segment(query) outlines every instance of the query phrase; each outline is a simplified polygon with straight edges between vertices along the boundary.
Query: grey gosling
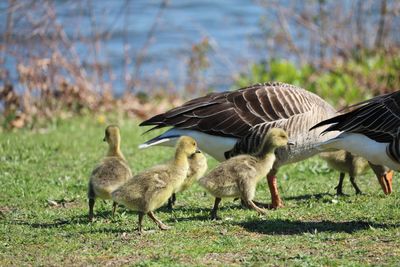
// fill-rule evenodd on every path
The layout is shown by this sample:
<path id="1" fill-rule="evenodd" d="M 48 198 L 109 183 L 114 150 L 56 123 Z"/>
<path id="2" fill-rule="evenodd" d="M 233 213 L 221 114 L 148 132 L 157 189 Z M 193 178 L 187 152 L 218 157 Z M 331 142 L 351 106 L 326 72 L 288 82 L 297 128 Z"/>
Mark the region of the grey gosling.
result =
<path id="1" fill-rule="evenodd" d="M 393 172 L 382 166 L 378 165 L 374 165 L 370 163 L 365 159 L 359 156 L 354 155 L 344 150 L 338 150 L 340 151 L 328 152 L 323 152 L 319 154 L 322 159 L 326 161 L 331 168 L 340 171 L 339 182 L 335 188 L 337 192 L 337 195 L 345 195 L 343 192 L 343 184 L 344 178 L 346 173 L 349 173 L 350 181 L 357 194 L 362 194 L 362 192 L 355 181 L 357 176 L 365 172 L 368 166 L 370 166 L 376 175 L 380 183 L 385 194 L 390 194 L 392 190 L 391 184 L 382 184 L 380 177 L 387 176 L 386 180 L 391 180 L 392 178 Z"/>
<path id="2" fill-rule="evenodd" d="M 208 167 L 207 163 L 207 159 L 204 154 L 200 151 L 198 151 L 198 152 L 189 157 L 189 169 L 187 177 L 184 181 L 182 185 L 178 188 L 176 192 L 174 192 L 168 201 L 168 208 L 172 210 L 174 203 L 175 205 L 176 197 L 176 193 L 182 192 L 186 190 L 193 185 L 193 183 L 197 182 L 206 172 Z"/>
<path id="3" fill-rule="evenodd" d="M 112 199 L 116 202 L 124 205 L 128 208 L 133 210 L 138 211 L 138 232 L 142 234 L 142 223 L 144 215 L 147 214 L 157 225 L 162 230 L 167 230 L 169 227 L 156 218 L 153 211 L 161 207 L 182 184 L 187 176 L 189 168 L 188 158 L 197 152 L 197 144 L 195 140 L 190 137 L 183 136 L 178 141 L 174 158 L 171 162 L 166 164 L 155 166 L 134 176 L 112 193 Z"/>
<path id="4" fill-rule="evenodd" d="M 93 210 L 96 198 L 107 199 L 111 199 L 111 193 L 116 189 L 127 181 L 133 175 L 120 149 L 120 142 L 121 142 L 119 126 L 111 125 L 106 128 L 103 141 L 107 142 L 109 147 L 106 157 L 104 157 L 98 166 L 92 171 L 89 182 L 88 188 L 89 210 L 89 220 L 92 221 L 94 216 Z M 114 215 L 117 204 L 114 201 L 112 211 L 112 217 Z"/>
<path id="5" fill-rule="evenodd" d="M 261 178 L 265 176 L 271 169 L 275 161 L 275 149 L 279 147 L 285 147 L 288 143 L 288 135 L 283 129 L 277 128 L 271 128 L 263 138 L 259 151 L 253 155 L 241 155 L 235 156 L 223 162 L 214 169 L 208 174 L 199 180 L 199 184 L 215 197 L 215 201 L 214 206 L 211 212 L 211 219 L 218 219 L 217 212 L 221 198 L 230 197 L 240 197 L 248 207 L 255 210 L 261 214 L 265 214 L 266 211 L 257 206 L 253 201 L 255 194 L 257 184 Z"/>

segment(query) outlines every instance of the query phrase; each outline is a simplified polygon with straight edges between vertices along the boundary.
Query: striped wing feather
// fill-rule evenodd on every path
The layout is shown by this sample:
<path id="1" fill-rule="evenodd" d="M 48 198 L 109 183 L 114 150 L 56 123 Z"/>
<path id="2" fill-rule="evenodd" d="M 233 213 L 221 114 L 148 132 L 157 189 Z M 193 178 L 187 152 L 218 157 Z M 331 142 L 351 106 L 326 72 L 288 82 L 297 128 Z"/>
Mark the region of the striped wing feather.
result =
<path id="1" fill-rule="evenodd" d="M 267 125 L 283 124 L 291 118 L 298 115 L 307 113 L 317 106 L 322 106 L 327 109 L 327 103 L 314 94 L 292 85 L 281 83 L 265 83 L 255 85 L 230 92 L 214 93 L 189 101 L 181 106 L 155 116 L 141 123 L 140 126 L 151 125 L 157 126 L 154 128 L 161 128 L 167 126 L 173 126 L 178 128 L 195 130 L 214 135 L 241 138 L 249 134 L 249 131 L 253 132 L 262 131 L 252 127 L 256 127 L 268 129 Z"/>
<path id="2" fill-rule="evenodd" d="M 325 125 L 333 124 L 324 131 L 325 132 L 337 130 L 346 132 L 363 134 L 372 139 L 378 142 L 390 143 L 394 139 L 396 138 L 400 124 L 400 91 L 398 91 L 393 93 L 382 95 L 349 107 L 354 109 L 346 113 L 321 122 L 312 127 L 312 129 Z"/>

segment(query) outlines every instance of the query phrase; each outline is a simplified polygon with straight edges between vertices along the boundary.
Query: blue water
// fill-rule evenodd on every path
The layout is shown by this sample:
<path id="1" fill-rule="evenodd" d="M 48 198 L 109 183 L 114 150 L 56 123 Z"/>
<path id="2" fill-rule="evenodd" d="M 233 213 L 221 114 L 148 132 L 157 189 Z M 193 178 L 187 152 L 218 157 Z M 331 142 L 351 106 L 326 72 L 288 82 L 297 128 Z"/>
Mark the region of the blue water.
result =
<path id="1" fill-rule="evenodd" d="M 270 7 L 266 8 L 257 3 L 261 1 L 239 0 L 170 0 L 163 11 L 145 54 L 137 78 L 142 82 L 134 88 L 135 92 L 169 88 L 182 93 L 189 79 L 187 67 L 192 47 L 207 37 L 212 48 L 208 55 L 210 66 L 200 77 L 205 87 L 220 90 L 226 90 L 232 86 L 235 75 L 248 69 L 248 64 L 272 57 L 284 57 L 292 59 L 290 53 L 282 53 L 278 55 L 268 55 L 265 42 L 265 33 L 262 29 L 279 24 L 275 14 Z M 91 67 L 96 60 L 104 67 L 104 81 L 111 83 L 114 93 L 121 94 L 126 88 L 124 74 L 134 75 L 136 58 L 145 45 L 149 31 L 160 9 L 161 0 L 107 0 L 94 0 L 72 1 L 54 0 L 56 20 L 65 30 L 69 39 L 71 40 L 86 71 L 91 75 Z M 33 49 L 40 51 L 40 38 L 35 37 L 24 41 L 33 31 L 27 19 L 41 21 L 44 3 L 53 1 L 26 1 L 20 0 L 16 3 L 34 3 L 28 9 L 15 15 L 13 38 L 17 42 L 19 47 L 26 45 L 26 50 Z M 307 33 L 288 17 L 288 30 L 293 34 L 297 32 L 293 40 L 297 45 L 304 46 L 306 51 L 315 38 L 311 38 L 314 33 Z M 349 13 L 359 2 L 343 0 L 339 1 L 329 1 L 325 8 L 331 19 L 335 20 L 335 8 Z M 372 29 L 378 24 L 380 1 L 372 2 L 368 7 L 370 11 L 363 18 L 363 24 Z M 304 8 L 318 10 L 317 1 L 293 1 L 281 0 L 279 4 L 295 6 L 298 15 Z M 0 1 L 0 39 L 3 43 L 6 18 L 7 1 Z M 10 71 L 12 80 L 17 81 L 15 66 L 18 61 L 10 55 L 6 60 L 6 66 Z M 93 32 L 101 33 L 97 56 L 93 51 Z M 126 66 L 124 59 L 124 43 L 129 48 L 127 52 L 130 62 Z M 392 39 L 400 40 L 396 30 L 389 33 Z M 400 16 L 395 16 L 391 23 L 400 26 Z M 37 57 L 48 57 L 48 51 L 41 51 Z M 367 36 L 373 43 L 374 38 L 373 29 Z M 394 5 L 397 1 L 388 1 L 389 7 Z M 94 84 L 101 84 L 98 80 L 93 79 Z M 269 5 L 274 1 L 263 1 Z"/>
<path id="2" fill-rule="evenodd" d="M 247 63 L 257 61 L 259 57 L 252 46 L 252 40 L 261 34 L 258 23 L 264 10 L 252 1 L 240 0 L 207 0 L 201 1 L 175 0 L 169 1 L 163 12 L 153 37 L 143 59 L 143 63 L 140 69 L 139 78 L 144 81 L 138 90 L 149 90 L 147 83 L 151 83 L 158 79 L 164 81 L 171 81 L 177 91 L 182 91 L 187 81 L 187 65 L 193 44 L 199 43 L 203 38 L 208 38 L 212 47 L 210 54 L 210 66 L 205 73 L 204 77 L 206 85 L 218 89 L 228 89 L 232 84 L 233 76 L 245 68 Z M 92 27 L 89 14 L 91 9 L 95 21 L 97 32 L 110 32 L 109 37 L 100 41 L 100 50 L 97 56 L 98 60 L 108 68 L 113 74 L 111 78 L 114 92 L 118 94 L 124 90 L 125 86 L 123 79 L 124 69 L 124 40 L 129 46 L 129 56 L 132 62 L 128 67 L 130 73 L 134 73 L 134 64 L 137 54 L 144 45 L 149 31 L 159 10 L 160 1 L 147 1 L 143 0 L 127 1 L 99 1 L 90 2 L 70 1 L 55 1 L 57 20 L 65 29 L 70 39 L 74 41 L 81 61 L 86 63 L 89 72 L 94 58 L 90 44 L 80 42 L 81 38 L 91 39 Z M 8 5 L 5 0 L 0 5 L 1 12 L 0 21 L 5 22 L 5 9 Z M 29 34 L 29 29 L 16 25 L 18 29 L 17 35 Z M 9 59 L 8 64 L 14 61 Z"/>

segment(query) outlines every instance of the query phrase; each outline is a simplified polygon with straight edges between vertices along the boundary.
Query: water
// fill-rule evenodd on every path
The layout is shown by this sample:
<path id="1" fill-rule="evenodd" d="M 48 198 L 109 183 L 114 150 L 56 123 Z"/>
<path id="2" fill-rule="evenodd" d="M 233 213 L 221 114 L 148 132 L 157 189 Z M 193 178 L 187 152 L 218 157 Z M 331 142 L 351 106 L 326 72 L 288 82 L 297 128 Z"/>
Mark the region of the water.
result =
<path id="1" fill-rule="evenodd" d="M 104 79 L 111 83 L 115 94 L 120 94 L 126 89 L 125 73 L 142 81 L 140 85 L 134 87 L 135 91 L 153 90 L 157 86 L 168 84 L 175 91 L 182 92 L 188 82 L 188 61 L 191 54 L 192 46 L 207 38 L 212 48 L 209 54 L 210 65 L 200 78 L 207 87 L 218 90 L 226 90 L 232 86 L 235 75 L 248 69 L 249 63 L 258 62 L 269 57 L 287 58 L 291 60 L 297 56 L 289 49 L 274 53 L 266 49 L 264 28 L 270 29 L 274 27 L 280 31 L 276 14 L 273 10 L 273 2 L 278 3 L 283 7 L 294 6 L 296 10 L 287 17 L 288 30 L 293 36 L 293 42 L 307 52 L 311 46 L 318 50 L 318 44 L 315 32 L 307 31 L 292 18 L 294 14 L 301 15 L 305 9 L 318 11 L 318 1 L 305 1 L 310 5 L 306 5 L 301 1 L 263 1 L 269 5 L 267 9 L 251 0 L 170 0 L 162 12 L 149 43 L 146 45 L 149 32 L 160 10 L 160 0 L 120 0 L 106 1 L 96 0 L 68 1 L 58 0 L 50 1 L 16 0 L 19 5 L 29 3 L 33 4 L 15 16 L 13 39 L 20 45 L 26 45 L 27 51 L 36 45 L 40 48 L 40 38 L 35 35 L 27 40 L 26 36 L 31 36 L 34 29 L 28 20 L 40 22 L 47 2 L 55 5 L 56 22 L 62 26 L 76 49 L 79 58 L 89 75 L 94 62 L 100 63 L 105 69 Z M 325 8 L 329 19 L 327 24 L 331 35 L 338 39 L 339 45 L 355 44 L 350 39 L 356 34 L 350 30 L 356 23 L 352 20 L 353 10 L 360 1 L 343 1 L 327 1 Z M 375 38 L 376 27 L 379 22 L 379 1 L 365 1 L 363 23 L 368 34 L 365 38 L 372 44 Z M 4 41 L 7 1 L 0 1 L 0 41 Z M 17 81 L 16 58 L 9 55 L 6 59 L 6 68 L 10 70 L 12 80 Z M 396 25 L 400 25 L 400 16 L 391 16 L 392 29 L 387 34 L 400 43 Z M 99 41 L 98 54 L 94 53 L 92 40 L 94 31 L 102 36 Z M 135 62 L 144 47 L 143 59 L 139 72 L 135 67 Z M 396 9 L 398 1 L 388 1 L 388 10 Z M 270 37 L 269 42 L 279 49 L 283 44 Z M 48 51 L 40 51 L 38 57 L 48 57 Z M 126 48 L 129 61 L 126 65 L 124 52 Z M 344 22 L 336 28 L 335 20 Z M 340 27 L 347 27 L 343 34 Z M 13 50 L 12 44 L 7 48 Z M 261 44 L 260 48 L 254 47 Z M 95 84 L 100 84 L 94 79 Z"/>
<path id="2" fill-rule="evenodd" d="M 175 0 L 169 1 L 163 12 L 144 57 L 139 74 L 139 78 L 145 81 L 159 79 L 172 82 L 177 91 L 182 91 L 187 81 L 187 65 L 193 44 L 199 43 L 203 38 L 208 38 L 213 50 L 209 53 L 210 61 L 210 66 L 205 73 L 206 82 L 209 86 L 220 90 L 227 89 L 232 85 L 233 75 L 243 70 L 248 62 L 258 61 L 258 56 L 254 51 L 251 40 L 261 34 L 258 22 L 264 10 L 252 1 L 240 0 L 206 0 L 202 1 Z M 128 67 L 130 74 L 135 73 L 134 62 L 139 52 L 145 45 L 149 31 L 160 9 L 160 1 L 134 0 L 136 1 L 82 1 L 55 1 L 58 22 L 64 27 L 69 38 L 73 40 L 78 52 L 80 60 L 88 66 L 94 61 L 94 54 L 90 44 L 81 42 L 82 38 L 89 40 L 92 36 L 92 22 L 89 15 L 92 11 L 97 32 L 108 32 L 110 36 L 100 42 L 100 50 L 97 56 L 97 60 L 106 66 L 112 73 L 111 79 L 115 93 L 121 93 L 126 86 L 123 79 L 124 71 L 124 41 L 129 45 L 129 57 L 132 62 Z M 6 21 L 4 11 L 8 4 L 4 0 L 0 5 L 1 12 L 0 21 Z M 28 34 L 21 25 L 17 34 Z M 13 60 L 9 59 L 7 64 L 11 64 Z M 143 84 L 143 88 L 135 88 L 140 90 L 147 87 Z"/>

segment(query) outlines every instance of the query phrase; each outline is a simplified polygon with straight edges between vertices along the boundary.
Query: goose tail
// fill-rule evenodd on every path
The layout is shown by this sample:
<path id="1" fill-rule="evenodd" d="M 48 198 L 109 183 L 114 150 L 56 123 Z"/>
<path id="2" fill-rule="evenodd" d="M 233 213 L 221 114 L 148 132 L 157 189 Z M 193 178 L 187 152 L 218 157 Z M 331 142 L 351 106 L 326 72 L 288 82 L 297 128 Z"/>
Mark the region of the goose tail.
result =
<path id="1" fill-rule="evenodd" d="M 156 145 L 160 145 L 162 144 L 166 145 L 170 145 L 170 142 L 174 142 L 175 144 L 176 139 L 180 137 L 180 135 L 167 135 L 163 134 L 159 136 L 158 136 L 143 143 L 138 146 L 139 149 L 145 149 Z"/>

